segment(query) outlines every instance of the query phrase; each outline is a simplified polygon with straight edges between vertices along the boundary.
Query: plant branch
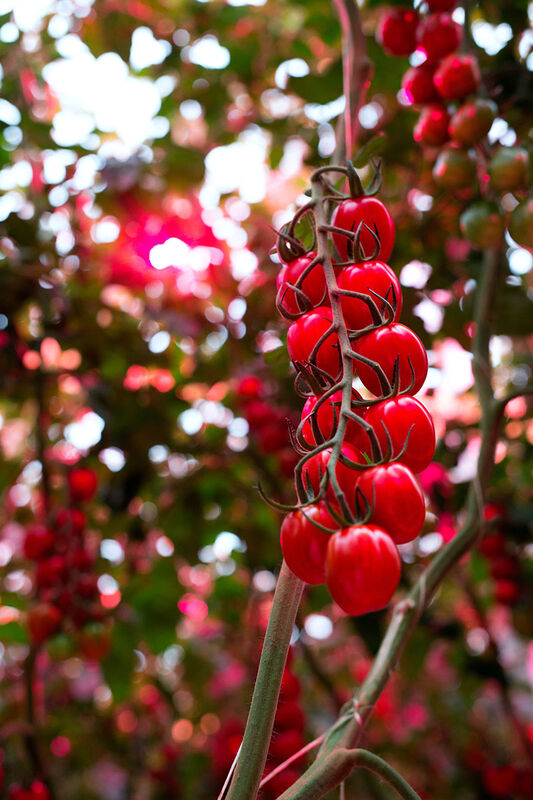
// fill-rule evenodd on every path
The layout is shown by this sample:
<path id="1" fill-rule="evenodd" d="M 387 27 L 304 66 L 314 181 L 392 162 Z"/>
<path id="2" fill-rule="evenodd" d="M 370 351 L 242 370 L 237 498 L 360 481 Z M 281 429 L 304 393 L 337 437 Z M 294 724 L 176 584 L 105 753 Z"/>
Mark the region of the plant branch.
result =
<path id="1" fill-rule="evenodd" d="M 344 124 L 345 158 L 351 158 L 359 130 L 358 113 L 365 100 L 366 92 L 369 85 L 372 72 L 372 63 L 367 57 L 365 37 L 362 28 L 358 4 L 353 0 L 333 0 L 341 25 L 343 36 L 343 88 L 345 99 Z M 339 157 L 339 162 L 345 161 Z"/>
<path id="2" fill-rule="evenodd" d="M 257 795 L 268 752 L 285 664 L 296 615 L 303 591 L 304 583 L 294 575 L 283 561 L 274 596 L 255 685 L 240 754 L 233 779 L 226 800 L 253 800 Z"/>

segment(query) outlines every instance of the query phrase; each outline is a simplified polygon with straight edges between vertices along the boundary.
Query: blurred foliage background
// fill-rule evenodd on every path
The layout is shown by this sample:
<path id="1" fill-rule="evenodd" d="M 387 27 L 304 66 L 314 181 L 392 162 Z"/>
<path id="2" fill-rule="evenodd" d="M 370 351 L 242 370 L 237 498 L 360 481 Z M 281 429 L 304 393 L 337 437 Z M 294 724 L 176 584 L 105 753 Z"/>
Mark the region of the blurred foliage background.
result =
<path id="1" fill-rule="evenodd" d="M 293 459 L 287 425 L 301 410 L 284 345 L 286 329 L 275 309 L 275 232 L 303 201 L 311 170 L 332 156 L 343 106 L 340 29 L 328 0 L 24 0 L 0 0 L 1 97 L 0 102 L 0 489 L 2 496 L 0 547 L 0 725 L 5 795 L 18 800 L 10 786 L 44 779 L 57 799 L 215 797 L 239 744 L 279 563 L 279 516 L 258 497 L 258 482 L 275 499 L 291 502 Z M 497 530 L 514 564 L 515 594 L 503 598 L 485 553 L 475 551 L 449 578 L 425 615 L 379 705 L 366 740 L 413 782 L 422 796 L 436 800 L 531 796 L 533 717 L 531 424 L 524 399 L 509 403 L 491 491 Z M 456 529 L 479 445 L 479 416 L 470 363 L 472 301 L 484 258 L 462 238 L 457 220 L 478 189 L 447 192 L 434 186 L 431 169 L 439 149 L 422 149 L 411 137 L 416 114 L 400 95 L 401 79 L 409 61 L 388 57 L 373 38 L 383 4 L 369 0 L 361 11 L 374 78 L 359 116 L 361 144 L 384 131 L 382 198 L 394 216 L 398 236 L 391 260 L 404 288 L 403 320 L 422 338 L 430 354 L 430 376 L 420 396 L 435 417 L 439 442 L 434 463 L 422 477 L 429 505 L 421 539 L 402 548 L 406 586 Z M 386 624 L 386 611 L 353 621 L 339 611 L 323 587 L 308 588 L 300 613 L 290 669 L 301 687 L 299 731 L 310 741 L 334 719 L 337 708 L 364 675 Z M 35 563 L 24 554 L 28 526 L 52 519 L 70 506 L 66 475 L 75 466 L 89 467 L 98 477 L 97 496 L 81 506 L 88 519 L 83 534 L 102 614 L 94 621 L 68 622 L 37 647 L 28 637 L 28 616 L 40 598 Z M 531 146 L 532 10 L 524 0 L 502 3 L 467 3 L 474 47 L 500 115 L 488 136 L 491 144 Z M 519 390 L 530 382 L 532 254 L 507 238 L 507 269 L 490 348 L 499 392 Z M 393 795 L 356 774 L 349 785 L 350 797 L 387 798 Z M 523 777 L 509 795 L 509 769 Z"/>

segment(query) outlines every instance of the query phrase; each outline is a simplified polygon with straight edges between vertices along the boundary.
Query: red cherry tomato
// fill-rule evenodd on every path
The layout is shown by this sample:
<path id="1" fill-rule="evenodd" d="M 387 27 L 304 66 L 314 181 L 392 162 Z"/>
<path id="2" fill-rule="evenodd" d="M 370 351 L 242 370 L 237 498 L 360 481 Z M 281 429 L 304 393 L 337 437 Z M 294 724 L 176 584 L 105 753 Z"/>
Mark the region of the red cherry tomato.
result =
<path id="1" fill-rule="evenodd" d="M 287 759 L 304 747 L 305 743 L 302 732 L 295 729 L 284 731 L 274 735 L 271 742 L 269 753 L 272 758 L 280 763 Z"/>
<path id="2" fill-rule="evenodd" d="M 386 52 L 391 55 L 398 56 L 408 56 L 416 49 L 416 33 L 419 21 L 418 11 L 408 8 L 393 8 L 382 13 L 378 27 L 376 38 Z"/>
<path id="3" fill-rule="evenodd" d="M 397 547 L 387 533 L 375 525 L 349 527 L 333 535 L 328 546 L 326 568 L 326 582 L 332 597 L 342 610 L 351 615 L 358 616 L 384 608 L 389 602 L 399 582 L 401 570 L 401 564 Z"/>
<path id="4" fill-rule="evenodd" d="M 414 379 L 414 384 L 410 389 L 410 394 L 414 394 L 420 390 L 426 378 L 428 367 L 427 353 L 421 341 L 415 333 L 401 323 L 393 323 L 366 334 L 356 341 L 354 345 L 354 352 L 379 363 L 392 386 L 395 363 L 399 358 L 399 391 L 407 390 Z M 377 372 L 371 366 L 356 360 L 356 370 L 364 386 L 377 396 L 383 395 Z"/>
<path id="5" fill-rule="evenodd" d="M 307 312 L 289 326 L 287 337 L 287 345 L 290 358 L 294 362 L 309 362 L 314 348 L 321 336 L 326 333 L 331 326 L 333 320 L 331 308 L 325 306 L 321 306 L 312 311 Z M 331 332 L 318 348 L 314 356 L 314 361 L 317 367 L 335 380 L 341 369 L 341 358 L 338 337 L 333 330 Z"/>
<path id="6" fill-rule="evenodd" d="M 49 529 L 42 525 L 30 525 L 27 530 L 24 542 L 24 554 L 28 559 L 37 560 L 48 554 L 54 545 L 54 538 L 53 534 Z"/>
<path id="7" fill-rule="evenodd" d="M 520 598 L 521 594 L 521 589 L 517 583 L 508 579 L 501 579 L 496 581 L 494 595 L 497 602 L 503 605 L 514 606 Z"/>
<path id="8" fill-rule="evenodd" d="M 315 497 L 318 493 L 321 479 L 325 473 L 332 452 L 331 448 L 327 448 L 312 456 L 304 465 L 302 471 L 302 479 L 306 491 L 309 485 Z M 340 487 L 344 494 L 349 505 L 353 508 L 355 504 L 355 488 L 361 471 L 344 464 L 339 459 L 335 467 L 335 474 Z M 362 453 L 348 443 L 344 443 L 340 452 L 349 460 L 359 464 L 366 464 L 367 462 Z M 330 484 L 327 489 L 327 497 L 330 502 L 335 503 L 337 498 Z"/>
<path id="9" fill-rule="evenodd" d="M 92 469 L 85 467 L 80 467 L 71 470 L 67 476 L 67 480 L 70 494 L 73 502 L 77 503 L 86 502 L 92 499 L 97 489 L 98 482 L 96 474 Z"/>
<path id="10" fill-rule="evenodd" d="M 78 640 L 81 654 L 87 659 L 93 661 L 100 661 L 107 655 L 111 647 L 111 631 L 109 627 L 99 622 L 94 622 L 89 624 L 80 631 Z"/>
<path id="11" fill-rule="evenodd" d="M 85 514 L 78 509 L 59 508 L 55 516 L 54 532 L 68 538 L 73 535 L 81 535 L 86 526 L 87 522 Z"/>
<path id="12" fill-rule="evenodd" d="M 325 441 L 332 437 L 337 428 L 342 400 L 342 390 L 339 390 L 320 404 L 315 414 L 318 427 Z M 314 446 L 318 444 L 314 434 L 311 419 L 307 419 L 302 426 L 302 436 L 307 443 Z M 307 399 L 302 411 L 302 420 L 312 413 L 319 399 L 313 395 Z M 359 426 L 357 422 L 348 419 L 344 437 L 349 441 L 357 435 Z M 352 402 L 361 400 L 359 393 L 352 389 Z M 360 416 L 363 416 L 364 406 L 353 411 Z"/>
<path id="13" fill-rule="evenodd" d="M 298 703 L 291 701 L 280 702 L 276 712 L 275 721 L 275 729 L 280 730 L 293 728 L 302 729 L 304 724 L 304 714 Z"/>
<path id="14" fill-rule="evenodd" d="M 288 285 L 297 286 L 305 294 L 311 305 L 315 307 L 324 302 L 327 298 L 325 274 L 322 265 L 318 262 L 298 285 L 298 280 L 314 259 L 317 254 L 312 252 L 307 255 L 296 259 L 283 266 L 277 277 L 278 298 L 282 308 L 293 314 L 309 309 L 299 294 Z"/>
<path id="15" fill-rule="evenodd" d="M 400 454 L 409 433 L 407 448 L 400 461 L 415 473 L 425 469 L 431 461 L 435 448 L 435 429 L 431 416 L 425 407 L 415 398 L 408 396 L 400 396 L 385 400 L 368 408 L 364 419 L 373 427 L 384 455 L 387 451 L 388 443 L 386 428 L 392 443 L 392 459 Z M 358 426 L 359 437 L 353 443 L 370 456 L 371 443 L 363 428 Z"/>
<path id="16" fill-rule="evenodd" d="M 57 631 L 61 623 L 62 615 L 60 610 L 48 602 L 42 602 L 33 607 L 29 612 L 27 618 L 30 635 L 34 642 L 39 643 L 43 641 Z"/>
<path id="17" fill-rule="evenodd" d="M 442 61 L 435 74 L 434 80 L 435 86 L 441 97 L 446 100 L 453 100 L 460 99 L 471 93 L 475 92 L 481 80 L 481 75 L 477 59 L 472 55 L 452 54 Z"/>
<path id="18" fill-rule="evenodd" d="M 338 284 L 340 289 L 366 294 L 373 298 L 378 309 L 391 322 L 390 316 L 385 304 L 381 302 L 372 294 L 371 290 L 387 300 L 396 310 L 394 321 L 399 320 L 402 304 L 402 295 L 399 280 L 389 266 L 380 261 L 372 261 L 364 264 L 349 266 L 342 270 L 339 277 Z M 361 330 L 372 324 L 373 320 L 369 307 L 364 300 L 340 295 L 340 299 L 343 315 L 348 328 L 352 330 Z"/>
<path id="19" fill-rule="evenodd" d="M 386 262 L 392 251 L 395 235 L 394 224 L 388 211 L 381 201 L 373 197 L 348 198 L 339 204 L 332 215 L 332 225 L 355 234 L 362 222 L 364 224 L 360 232 L 359 241 L 365 257 L 379 259 Z M 332 237 L 342 261 L 360 261 L 360 254 L 352 239 L 339 233 L 333 233 Z M 377 247 L 377 241 L 375 233 L 379 238 L 379 247 Z"/>
<path id="20" fill-rule="evenodd" d="M 369 504 L 374 504 L 370 522 L 383 528 L 398 545 L 413 540 L 421 531 L 425 518 L 425 502 L 423 493 L 418 482 L 412 473 L 405 465 L 398 463 L 390 463 L 371 468 L 361 473 L 356 487 L 363 492 Z"/>
<path id="21" fill-rule="evenodd" d="M 39 562 L 36 571 L 35 576 L 36 584 L 41 588 L 53 587 L 63 580 L 66 576 L 68 570 L 66 558 L 62 555 L 55 554 Z"/>
<path id="22" fill-rule="evenodd" d="M 421 22 L 417 30 L 417 40 L 418 46 L 426 55 L 427 61 L 432 63 L 439 62 L 443 57 L 456 50 L 461 41 L 462 35 L 462 27 L 452 19 L 450 15 L 446 13 L 433 13 L 424 18 Z"/>
<path id="23" fill-rule="evenodd" d="M 422 105 L 434 102 L 439 100 L 439 96 L 436 90 L 433 80 L 435 72 L 435 65 L 425 62 L 417 66 L 411 67 L 405 72 L 402 81 L 402 87 L 406 96 L 410 103 Z"/>
<path id="24" fill-rule="evenodd" d="M 424 108 L 419 117 L 413 132 L 413 136 L 416 141 L 428 146 L 440 146 L 449 140 L 449 128 L 450 116 L 447 110 L 442 106 L 433 104 Z"/>
<path id="25" fill-rule="evenodd" d="M 329 513 L 324 503 L 320 503 L 300 510 L 289 513 L 283 521 L 281 528 L 281 547 L 286 563 L 294 574 L 302 580 L 308 583 L 317 585 L 325 582 L 325 557 L 330 535 L 316 527 L 310 520 L 314 520 L 334 531 L 339 527 Z"/>
<path id="26" fill-rule="evenodd" d="M 453 9 L 457 4 L 457 0 L 426 0 L 428 6 L 430 11 L 437 12 L 449 11 Z"/>

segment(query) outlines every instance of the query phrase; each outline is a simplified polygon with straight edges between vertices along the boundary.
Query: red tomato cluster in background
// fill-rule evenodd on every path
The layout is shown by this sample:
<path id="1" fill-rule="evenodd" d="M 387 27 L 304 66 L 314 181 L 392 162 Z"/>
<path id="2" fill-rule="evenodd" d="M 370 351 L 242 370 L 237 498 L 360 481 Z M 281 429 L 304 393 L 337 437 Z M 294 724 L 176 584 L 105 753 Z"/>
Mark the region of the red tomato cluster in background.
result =
<path id="1" fill-rule="evenodd" d="M 268 395 L 266 387 L 262 380 L 254 375 L 247 375 L 240 380 L 236 388 L 237 401 L 249 426 L 250 439 L 261 455 L 273 456 L 277 460 L 279 469 L 284 476 L 291 478 L 298 459 L 290 446 L 289 425 L 292 421 L 293 413 L 291 409 L 276 407 L 267 399 Z"/>
<path id="2" fill-rule="evenodd" d="M 393 8 L 382 13 L 376 36 L 386 52 L 394 56 L 408 56 L 416 51 L 424 56 L 424 62 L 406 69 L 402 81 L 403 96 L 408 103 L 420 109 L 420 115 L 414 129 L 414 139 L 426 147 L 441 148 L 433 168 L 434 181 L 440 188 L 453 191 L 472 188 L 477 178 L 477 161 L 473 149 L 485 139 L 498 115 L 498 106 L 491 100 L 474 95 L 480 89 L 481 73 L 475 56 L 457 51 L 462 39 L 462 27 L 452 17 L 455 0 L 428 1 L 429 13 L 421 17 L 417 11 L 409 8 Z M 503 241 L 506 224 L 504 211 L 496 199 L 486 200 L 485 195 L 488 189 L 495 198 L 507 192 L 518 193 L 522 198 L 509 216 L 507 227 L 512 238 L 524 248 L 533 249 L 533 206 L 526 196 L 529 179 L 529 154 L 526 148 L 514 146 L 500 146 L 491 154 L 486 173 L 482 178 L 482 199 L 470 204 L 460 217 L 460 230 L 473 247 L 479 249 L 498 247 Z"/>
<path id="3" fill-rule="evenodd" d="M 486 535 L 479 547 L 481 552 L 489 562 L 490 575 L 494 582 L 494 598 L 499 604 L 513 607 L 519 602 L 522 592 L 520 584 L 520 561 L 513 549 L 512 544 L 501 531 L 495 530 Z M 494 506 L 486 506 L 485 511 L 485 517 L 488 521 L 501 514 L 501 509 Z"/>
<path id="4" fill-rule="evenodd" d="M 329 298 L 325 294 L 325 273 L 315 251 L 283 264 L 278 279 L 278 309 L 293 321 L 288 330 L 287 343 L 290 356 L 298 371 L 314 376 L 314 384 L 324 386 L 322 394 L 307 397 L 296 438 L 305 452 L 320 446 L 302 465 L 302 482 L 311 504 L 287 515 L 281 527 L 281 546 L 287 564 L 298 577 L 312 584 L 326 583 L 333 598 L 344 611 L 355 616 L 386 607 L 399 581 L 402 566 L 396 545 L 411 541 L 420 533 L 425 519 L 425 498 L 414 473 L 424 470 L 432 459 L 435 446 L 435 431 L 429 411 L 412 395 L 423 386 L 428 367 L 426 350 L 416 334 L 398 321 L 403 300 L 399 280 L 385 261 L 390 256 L 394 240 L 394 224 L 385 206 L 374 197 L 354 197 L 340 201 L 332 215 L 332 237 L 341 261 L 334 265 L 340 294 L 340 306 L 352 350 L 354 371 L 366 389 L 376 397 L 365 402 L 353 389 L 351 411 L 360 418 L 347 420 L 335 476 L 354 519 L 365 519 L 365 523 L 343 527 L 337 498 L 329 481 L 322 501 L 321 484 L 326 473 L 340 419 L 342 390 L 327 391 L 344 376 L 340 343 Z M 374 309 L 363 297 L 374 299 Z M 281 245 L 280 257 L 287 252 Z"/>
<path id="5" fill-rule="evenodd" d="M 33 781 L 28 789 L 15 785 L 10 787 L 8 795 L 8 800 L 49 800 L 51 794 L 45 784 L 40 781 Z"/>
<path id="6" fill-rule="evenodd" d="M 36 588 L 35 602 L 28 612 L 27 622 L 30 635 L 35 645 L 40 644 L 61 630 L 76 634 L 79 649 L 83 656 L 97 661 L 106 655 L 110 646 L 110 632 L 104 621 L 104 610 L 99 601 L 98 576 L 94 571 L 95 559 L 86 542 L 86 516 L 76 505 L 92 500 L 97 488 L 97 477 L 92 469 L 81 467 L 72 469 L 68 474 L 67 481 L 72 506 L 59 508 L 52 512 L 49 524 L 32 524 L 27 527 L 23 548 L 25 557 L 36 563 L 34 584 Z"/>
<path id="7" fill-rule="evenodd" d="M 421 64 L 410 67 L 404 74 L 402 84 L 404 95 L 409 103 L 422 108 L 414 133 L 414 139 L 427 146 L 440 146 L 451 139 L 457 127 L 457 115 L 461 118 L 469 115 L 462 107 L 455 112 L 453 123 L 446 103 L 460 101 L 477 90 L 481 79 L 478 63 L 474 56 L 456 52 L 462 40 L 462 26 L 453 20 L 452 13 L 457 0 L 442 0 L 442 2 L 428 2 L 429 13 L 423 16 L 411 8 L 395 8 L 382 13 L 376 37 L 385 51 L 391 55 L 403 57 L 411 55 L 415 50 L 423 55 L 425 59 Z M 482 114 L 484 131 L 480 132 L 479 139 L 487 133 L 496 115 L 496 107 L 492 103 L 485 106 Z M 461 146 L 468 146 L 478 140 L 464 142 L 459 131 L 455 144 Z"/>

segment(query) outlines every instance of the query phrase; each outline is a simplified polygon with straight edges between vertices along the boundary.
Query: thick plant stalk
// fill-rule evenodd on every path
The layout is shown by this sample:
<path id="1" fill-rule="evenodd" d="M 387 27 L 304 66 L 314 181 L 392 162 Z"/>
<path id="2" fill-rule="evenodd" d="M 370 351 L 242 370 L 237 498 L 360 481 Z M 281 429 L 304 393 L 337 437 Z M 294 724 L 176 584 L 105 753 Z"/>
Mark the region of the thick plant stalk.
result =
<path id="1" fill-rule="evenodd" d="M 245 732 L 234 776 L 226 800 L 253 800 L 257 795 L 269 748 L 281 683 L 291 637 L 298 608 L 305 583 L 295 576 L 283 561 L 275 592 L 272 608 L 268 624 Z"/>

